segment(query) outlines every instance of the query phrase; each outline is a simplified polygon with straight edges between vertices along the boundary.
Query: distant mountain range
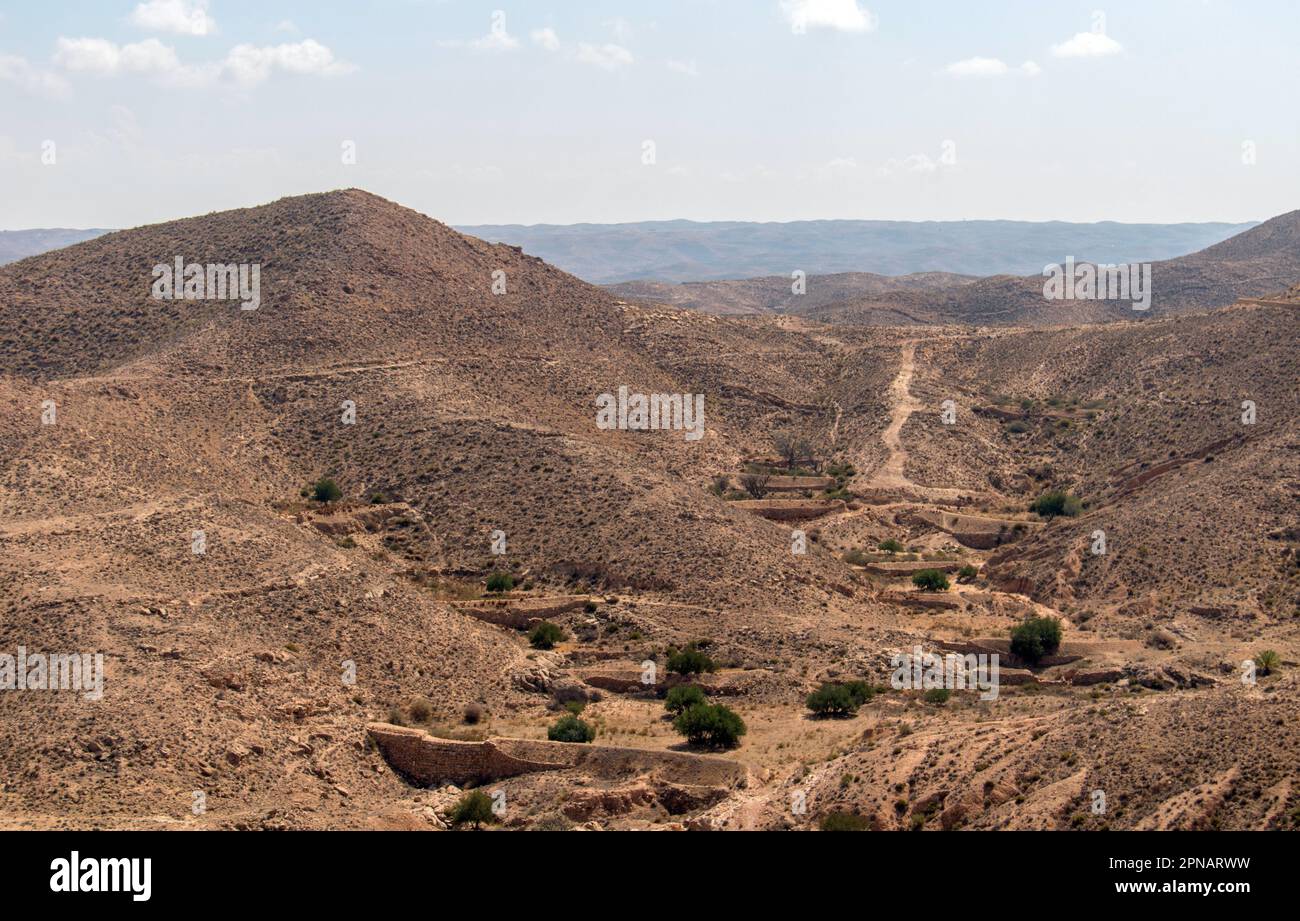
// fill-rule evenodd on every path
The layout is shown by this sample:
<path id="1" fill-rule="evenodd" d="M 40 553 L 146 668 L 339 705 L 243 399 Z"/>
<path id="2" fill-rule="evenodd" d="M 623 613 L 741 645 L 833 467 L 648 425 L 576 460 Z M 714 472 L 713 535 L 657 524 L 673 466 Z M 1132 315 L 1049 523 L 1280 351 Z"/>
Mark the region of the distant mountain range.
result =
<path id="1" fill-rule="evenodd" d="M 795 314 L 824 322 L 868 325 L 928 324 L 1011 325 L 1054 325 L 1103 322 L 1225 306 L 1241 298 L 1261 298 L 1291 287 L 1300 277 L 1300 210 L 1279 216 L 1202 250 L 1170 259 L 1152 261 L 1147 308 L 1135 313 L 1133 301 L 1066 297 L 1054 301 L 1045 298 L 1042 267 L 1024 275 L 1003 274 L 979 278 L 935 271 L 894 277 L 865 273 L 809 274 L 798 294 L 789 275 L 682 283 L 639 281 L 606 286 L 618 296 L 630 301 L 660 303 L 722 315 L 778 313 Z"/>
<path id="2" fill-rule="evenodd" d="M 16 231 L 0 231 L 0 265 L 6 264 L 100 236 L 110 231 L 103 229 L 36 229 Z"/>
<path id="3" fill-rule="evenodd" d="M 1062 262 L 1066 257 L 1104 263 L 1153 262 L 1193 253 L 1254 227 L 1254 223 L 1129 224 L 1112 222 L 1086 223 L 985 220 L 950 222 L 846 221 L 771 223 L 670 221 L 617 224 L 460 226 L 455 229 L 489 241 L 514 245 L 592 283 L 609 284 L 639 280 L 675 282 L 786 276 L 795 270 L 821 275 L 850 272 L 889 275 L 941 272 L 975 276 L 1036 274 L 1047 264 Z"/>

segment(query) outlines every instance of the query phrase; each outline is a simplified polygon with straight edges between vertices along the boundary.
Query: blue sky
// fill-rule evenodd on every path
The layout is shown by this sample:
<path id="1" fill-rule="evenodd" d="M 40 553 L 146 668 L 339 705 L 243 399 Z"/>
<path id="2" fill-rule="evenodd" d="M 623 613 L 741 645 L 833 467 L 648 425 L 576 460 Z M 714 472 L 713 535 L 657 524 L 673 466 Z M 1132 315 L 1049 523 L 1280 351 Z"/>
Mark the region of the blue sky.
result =
<path id="1" fill-rule="evenodd" d="M 351 2 L 140 0 L 0 2 L 0 230 L 42 226 L 129 226 L 339 187 L 363 187 L 451 223 L 572 223 L 687 218 L 699 220 L 789 220 L 826 218 L 1182 221 L 1263 219 L 1300 206 L 1299 4 L 1282 0 L 1133 0 L 1121 5 L 1043 0 L 964 2 L 869 0 L 673 0 L 629 2 L 418 0 Z M 355 163 L 343 163 L 343 144 L 355 143 Z"/>

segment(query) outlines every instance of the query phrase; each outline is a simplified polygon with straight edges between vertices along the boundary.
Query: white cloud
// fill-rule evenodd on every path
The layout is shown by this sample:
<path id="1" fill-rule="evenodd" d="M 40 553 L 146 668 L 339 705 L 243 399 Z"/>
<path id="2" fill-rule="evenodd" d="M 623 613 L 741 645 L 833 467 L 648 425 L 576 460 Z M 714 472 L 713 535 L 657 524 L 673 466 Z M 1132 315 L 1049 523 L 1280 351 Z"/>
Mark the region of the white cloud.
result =
<path id="1" fill-rule="evenodd" d="M 671 59 L 666 62 L 667 67 L 670 71 L 691 77 L 699 77 L 699 71 L 695 61 L 683 61 Z"/>
<path id="2" fill-rule="evenodd" d="M 137 26 L 151 30 L 198 36 L 204 36 L 214 33 L 217 25 L 207 11 L 208 0 L 148 0 L 137 5 L 130 20 Z"/>
<path id="3" fill-rule="evenodd" d="M 941 164 L 924 153 L 917 153 L 902 159 L 891 159 L 876 170 L 877 177 L 884 178 L 900 173 L 930 174 L 936 172 Z"/>
<path id="4" fill-rule="evenodd" d="M 259 47 L 243 44 L 232 49 L 223 63 L 223 69 L 241 86 L 251 86 L 264 81 L 275 70 L 302 75 L 333 76 L 352 72 L 356 67 L 337 60 L 329 48 L 311 39 L 296 43 Z"/>
<path id="5" fill-rule="evenodd" d="M 223 61 L 194 65 L 182 64 L 174 50 L 155 39 L 119 46 L 105 39 L 59 37 L 54 62 L 70 72 L 107 76 L 126 74 L 152 75 L 174 84 L 193 86 L 213 85 L 225 78 L 241 87 L 248 88 L 264 81 L 275 71 L 304 75 L 333 76 L 356 70 L 352 65 L 337 60 L 330 49 L 311 39 L 297 43 L 258 47 L 245 43 L 232 48 Z"/>
<path id="6" fill-rule="evenodd" d="M 634 59 L 631 53 L 626 49 L 616 44 L 608 43 L 599 46 L 587 43 L 580 43 L 578 47 L 577 60 L 583 63 L 587 63 L 604 69 L 613 71 L 633 63 Z"/>
<path id="7" fill-rule="evenodd" d="M 1102 32 L 1079 32 L 1067 41 L 1052 46 L 1052 54 L 1057 57 L 1064 58 L 1097 57 L 1113 55 L 1122 52 L 1122 45 Z"/>
<path id="8" fill-rule="evenodd" d="M 495 26 L 483 37 L 469 41 L 459 40 L 441 40 L 437 43 L 440 47 L 451 48 L 466 47 L 481 51 L 510 51 L 519 48 L 520 42 L 505 29 L 504 25 Z"/>
<path id="9" fill-rule="evenodd" d="M 561 43 L 555 30 L 549 27 L 534 30 L 529 34 L 534 44 L 538 45 L 548 51 L 553 52 L 559 50 Z"/>
<path id="10" fill-rule="evenodd" d="M 68 71 L 106 76 L 121 73 L 150 73 L 159 74 L 174 73 L 181 70 L 181 65 L 173 49 L 152 38 L 121 46 L 104 39 L 94 38 L 80 38 L 72 39 L 61 37 L 57 40 L 54 62 Z"/>
<path id="11" fill-rule="evenodd" d="M 1026 61 L 1018 68 L 1012 68 L 1000 59 L 981 57 L 973 57 L 949 64 L 944 70 L 948 75 L 961 78 L 970 77 L 995 77 L 1015 73 L 1025 76 L 1037 76 L 1042 69 L 1033 61 Z"/>
<path id="12" fill-rule="evenodd" d="M 496 51 L 514 50 L 519 47 L 519 41 L 508 33 L 504 28 L 491 30 L 487 35 L 470 43 L 471 47 L 481 50 Z"/>
<path id="13" fill-rule="evenodd" d="M 870 32 L 876 29 L 879 20 L 870 11 L 860 6 L 856 0 L 782 0 L 781 4 L 785 17 L 792 27 L 797 29 L 816 28 L 827 28 L 849 32 Z"/>
<path id="14" fill-rule="evenodd" d="M 14 84 L 26 91 L 49 96 L 60 96 L 66 93 L 68 89 L 67 81 L 57 74 L 34 67 L 25 58 L 0 53 L 0 81 Z"/>

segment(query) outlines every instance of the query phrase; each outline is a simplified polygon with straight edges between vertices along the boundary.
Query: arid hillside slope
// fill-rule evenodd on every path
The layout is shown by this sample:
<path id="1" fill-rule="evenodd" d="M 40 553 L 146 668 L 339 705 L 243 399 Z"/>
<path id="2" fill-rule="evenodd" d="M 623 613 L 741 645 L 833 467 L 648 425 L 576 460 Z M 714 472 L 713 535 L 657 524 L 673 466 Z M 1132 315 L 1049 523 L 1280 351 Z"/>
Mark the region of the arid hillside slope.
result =
<path id="1" fill-rule="evenodd" d="M 725 318 L 622 301 L 509 247 L 489 245 L 364 191 L 347 190 L 125 231 L 0 268 L 0 652 L 100 652 L 105 694 L 0 691 L 0 825 L 17 827 L 280 828 L 443 828 L 461 786 L 490 783 L 508 795 L 507 828 L 814 828 L 832 806 L 875 817 L 880 827 L 938 827 L 936 802 L 990 778 L 998 791 L 943 824 L 1067 828 L 1094 776 L 1129 804 L 1112 825 L 1175 824 L 1203 785 L 1269 793 L 1268 805 L 1197 808 L 1224 827 L 1288 827 L 1300 819 L 1284 773 L 1297 748 L 1295 720 L 1263 733 L 1289 712 L 1297 657 L 1295 309 L 1284 300 L 1101 329 L 825 326 L 797 316 Z M 1017 664 L 996 702 L 961 694 L 947 706 L 889 685 L 891 655 L 915 646 L 1005 648 L 1008 631 L 1029 613 L 1062 618 L 1062 661 Z M 737 751 L 705 753 L 684 743 L 665 716 L 664 694 L 689 679 L 742 714 L 749 730 Z M 260 264 L 261 302 L 154 299 L 152 268 L 185 261 Z M 598 396 L 628 391 L 704 396 L 704 432 L 604 430 L 595 423 Z M 1158 787 L 1126 768 L 1137 732 L 1111 728 L 1121 716 L 1164 733 L 1227 707 L 1235 719 L 1197 737 L 1217 754 L 1170 767 Z M 813 719 L 803 702 L 824 681 L 853 678 L 880 689 L 851 719 Z M 376 726 L 397 721 L 468 746 L 416 771 L 388 746 L 411 738 Z M 542 741 L 565 706 L 583 704 L 600 746 L 560 757 Z M 1084 499 L 1080 516 L 1046 521 L 1027 511 L 1033 497 L 1055 486 Z M 718 670 L 684 679 L 667 674 L 668 652 L 698 640 Z M 1266 648 L 1280 653 L 1280 668 L 1244 691 L 1235 668 Z M 946 591 L 919 591 L 910 575 L 928 565 L 954 576 Z M 555 649 L 531 648 L 528 632 L 544 620 L 562 628 Z M 813 812 L 790 812 L 788 794 L 802 784 L 815 795 Z M 331 478 L 343 496 L 317 502 L 311 484 Z M 950 742 L 969 736 L 991 751 L 975 760 Z M 1087 552 L 1095 529 L 1109 537 L 1105 557 Z M 514 585 L 492 593 L 488 576 L 505 574 Z M 1244 751 L 1234 778 L 1222 752 Z M 1245 400 L 1256 404 L 1256 422 L 1239 422 Z"/>

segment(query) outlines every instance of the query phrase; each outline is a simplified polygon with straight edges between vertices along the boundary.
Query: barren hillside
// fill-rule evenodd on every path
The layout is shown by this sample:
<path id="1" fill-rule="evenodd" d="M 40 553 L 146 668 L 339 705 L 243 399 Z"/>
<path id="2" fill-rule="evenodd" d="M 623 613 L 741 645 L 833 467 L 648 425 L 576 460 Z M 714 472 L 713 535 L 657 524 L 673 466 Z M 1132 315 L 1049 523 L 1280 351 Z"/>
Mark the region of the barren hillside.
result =
<path id="1" fill-rule="evenodd" d="M 510 247 L 489 245 L 371 194 L 351 189 L 120 232 L 0 268 L 0 651 L 97 652 L 104 656 L 104 695 L 0 693 L 0 825 L 21 827 L 440 828 L 466 786 L 504 791 L 506 828 L 815 828 L 830 810 L 855 811 L 878 826 L 1070 827 L 1094 784 L 1122 805 L 1110 827 L 1198 822 L 1233 828 L 1295 825 L 1293 683 L 1297 652 L 1296 310 L 1283 299 L 1149 322 L 1052 329 L 823 325 L 798 317 L 729 318 L 623 301 Z M 965 646 L 1005 653 L 1008 678 L 995 702 L 962 692 L 941 703 L 889 684 L 894 652 Z M 260 264 L 261 304 L 153 298 L 151 269 L 174 260 Z M 623 387 L 645 394 L 704 395 L 704 434 L 600 429 L 596 400 Z M 737 749 L 711 752 L 685 742 L 665 716 L 664 694 L 684 682 L 733 708 L 749 727 Z M 1033 663 L 1010 656 L 1006 636 L 1028 614 L 1062 618 L 1061 654 Z M 824 682 L 852 679 L 879 689 L 853 716 L 814 719 L 804 699 Z M 1205 757 L 1152 740 L 1145 754 L 1163 766 L 1159 784 L 1127 767 L 1145 734 L 1174 734 L 1191 722 Z M 543 741 L 568 703 L 596 732 L 595 745 Z M 1046 520 L 1027 507 L 1051 487 L 1084 500 L 1078 516 Z M 668 674 L 669 654 L 695 641 L 717 670 L 685 677 Z M 1245 687 L 1239 663 L 1272 648 L 1281 666 Z M 911 575 L 932 567 L 952 576 L 947 589 L 919 590 Z M 553 650 L 529 645 L 540 623 L 561 628 Z M 343 494 L 323 502 L 312 486 L 330 478 Z M 1109 536 L 1104 557 L 1087 552 L 1095 529 Z M 793 790 L 810 792 L 811 811 L 790 810 Z"/>

